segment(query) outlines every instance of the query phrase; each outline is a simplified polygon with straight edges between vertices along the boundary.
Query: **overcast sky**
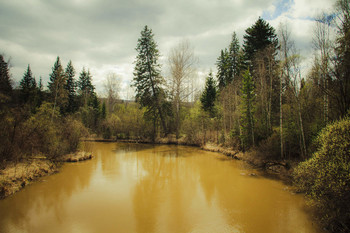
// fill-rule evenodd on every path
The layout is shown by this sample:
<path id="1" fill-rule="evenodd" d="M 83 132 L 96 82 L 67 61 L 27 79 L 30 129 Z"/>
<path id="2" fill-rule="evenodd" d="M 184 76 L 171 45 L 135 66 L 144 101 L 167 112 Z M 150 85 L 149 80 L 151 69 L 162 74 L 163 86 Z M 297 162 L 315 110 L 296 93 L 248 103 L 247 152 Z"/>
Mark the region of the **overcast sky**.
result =
<path id="1" fill-rule="evenodd" d="M 77 72 L 76 79 L 84 66 L 90 70 L 93 76 L 93 83 L 96 87 L 99 94 L 103 94 L 103 82 L 108 73 L 115 72 L 121 80 L 122 90 L 121 96 L 126 98 L 126 90 L 131 81 L 136 53 L 135 48 L 142 29 L 147 24 L 153 31 L 162 57 L 161 62 L 165 63 L 170 49 L 184 39 L 188 40 L 194 48 L 195 55 L 199 58 L 197 69 L 201 78 L 211 70 L 216 71 L 215 63 L 220 51 L 229 45 L 232 33 L 236 32 L 241 43 L 246 29 L 255 23 L 259 16 L 266 20 L 277 29 L 280 22 L 285 22 L 289 24 L 297 49 L 300 49 L 305 64 L 309 63 L 312 52 L 312 36 L 314 24 L 313 17 L 322 12 L 332 10 L 335 1 L 331 0 L 154 0 L 150 1 L 144 0 L 0 0 L 0 53 L 4 54 L 6 59 L 11 58 L 11 71 L 13 80 L 18 83 L 23 75 L 29 63 L 37 81 L 41 76 L 46 87 L 53 64 L 59 55 L 64 68 L 71 59 Z"/>

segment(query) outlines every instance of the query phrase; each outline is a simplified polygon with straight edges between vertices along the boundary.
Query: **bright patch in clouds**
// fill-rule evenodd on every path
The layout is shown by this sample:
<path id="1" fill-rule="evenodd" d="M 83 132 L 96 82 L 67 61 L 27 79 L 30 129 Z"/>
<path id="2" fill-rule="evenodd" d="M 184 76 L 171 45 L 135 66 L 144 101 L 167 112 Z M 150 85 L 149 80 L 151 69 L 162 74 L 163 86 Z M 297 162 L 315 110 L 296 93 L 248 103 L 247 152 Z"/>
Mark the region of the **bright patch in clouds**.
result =
<path id="1" fill-rule="evenodd" d="M 28 1 L 14 0 L 8 1 L 0 0 L 0 53 L 4 53 L 7 58 L 11 57 L 11 71 L 13 79 L 18 83 L 29 63 L 37 80 L 42 77 L 45 85 L 57 56 L 60 56 L 64 68 L 71 59 L 76 70 L 76 79 L 84 67 L 90 69 L 98 93 L 103 95 L 103 84 L 106 77 L 110 72 L 115 72 L 120 79 L 122 93 L 119 94 L 125 98 L 131 95 L 129 86 L 133 76 L 134 61 L 136 56 L 135 48 L 142 29 L 147 24 L 153 31 L 162 56 L 163 70 L 163 75 L 167 77 L 167 56 L 171 48 L 185 38 L 190 41 L 199 60 L 197 67 L 200 86 L 204 83 L 204 79 L 210 70 L 216 71 L 215 62 L 220 54 L 220 50 L 228 46 L 234 31 L 242 43 L 246 28 L 252 26 L 260 15 L 277 29 L 281 21 L 289 24 L 296 45 L 305 61 L 309 61 L 313 51 L 312 46 L 312 40 L 314 23 L 313 18 L 324 11 L 331 11 L 334 3 L 332 0 L 253 0 L 249 1 L 237 0 L 155 0 L 151 1 L 139 0 L 56 0 L 48 1 L 42 0 Z M 304 67 L 310 66 L 304 62 Z"/>
<path id="2" fill-rule="evenodd" d="M 271 20 L 275 19 L 285 13 L 289 11 L 293 3 L 293 0 L 278 0 L 274 2 L 273 5 L 269 6 L 267 10 L 263 11 L 263 13 L 262 17 L 266 20 Z"/>

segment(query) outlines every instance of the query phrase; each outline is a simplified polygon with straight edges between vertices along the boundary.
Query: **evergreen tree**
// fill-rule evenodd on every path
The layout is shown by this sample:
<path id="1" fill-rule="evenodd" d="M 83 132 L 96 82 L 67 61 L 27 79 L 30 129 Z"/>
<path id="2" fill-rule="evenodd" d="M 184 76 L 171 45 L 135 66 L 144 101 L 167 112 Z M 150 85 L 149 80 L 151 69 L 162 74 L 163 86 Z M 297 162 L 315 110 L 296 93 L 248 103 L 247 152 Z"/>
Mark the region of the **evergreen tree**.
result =
<path id="1" fill-rule="evenodd" d="M 90 128 L 96 129 L 98 125 L 98 121 L 101 115 L 100 107 L 100 103 L 95 92 L 92 92 L 90 96 L 89 95 L 88 104 L 88 108 L 91 113 L 93 121 L 92 120 L 92 125 L 90 125 Z"/>
<path id="2" fill-rule="evenodd" d="M 228 65 L 229 63 L 228 72 L 229 82 L 231 82 L 240 75 L 241 67 L 242 69 L 243 58 L 242 51 L 240 51 L 240 47 L 238 39 L 236 33 L 234 32 L 232 36 L 232 38 L 231 42 L 229 46 L 228 53 Z"/>
<path id="3" fill-rule="evenodd" d="M 38 84 L 38 88 L 40 91 L 44 91 L 43 90 L 42 77 L 40 77 Z"/>
<path id="4" fill-rule="evenodd" d="M 30 65 L 28 65 L 27 69 L 21 81 L 20 82 L 20 93 L 21 102 L 24 103 L 29 102 L 33 102 L 35 98 L 37 90 L 36 82 L 35 79 L 32 74 L 30 67 Z"/>
<path id="5" fill-rule="evenodd" d="M 202 105 L 202 109 L 207 112 L 209 113 L 210 117 L 214 117 L 216 112 L 215 109 L 215 103 L 217 96 L 216 84 L 212 74 L 212 72 L 210 72 L 206 80 L 206 83 L 205 88 L 201 96 L 200 100 Z"/>
<path id="6" fill-rule="evenodd" d="M 221 52 L 220 56 L 217 60 L 217 64 L 216 62 L 217 68 L 217 74 L 218 86 L 221 91 L 231 80 L 230 71 L 229 55 L 227 49 L 223 50 L 221 50 Z"/>
<path id="7" fill-rule="evenodd" d="M 101 117 L 102 119 L 106 119 L 107 114 L 106 109 L 106 105 L 105 100 L 102 105 L 101 112 Z"/>
<path id="8" fill-rule="evenodd" d="M 11 79 L 10 78 L 9 67 L 7 61 L 6 63 L 2 54 L 0 54 L 0 94 L 3 94 L 8 96 L 11 95 L 12 91 Z"/>
<path id="9" fill-rule="evenodd" d="M 250 74 L 249 70 L 248 70 L 243 74 L 242 81 L 242 87 L 241 91 L 242 95 L 242 109 L 241 126 L 242 136 L 241 134 L 242 144 L 243 148 L 246 148 L 250 146 L 255 144 L 254 131 L 254 113 L 255 109 L 254 105 L 255 95 L 255 89 L 253 80 L 251 75 Z"/>
<path id="10" fill-rule="evenodd" d="M 152 30 L 145 26 L 138 41 L 137 45 L 136 50 L 138 54 L 136 58 L 134 71 L 133 86 L 136 87 L 136 101 L 140 103 L 141 106 L 146 108 L 147 115 L 152 117 L 154 124 L 154 135 L 155 133 L 155 125 L 156 121 L 160 118 L 162 126 L 164 132 L 167 133 L 167 129 L 166 125 L 165 116 L 162 106 L 164 106 L 163 102 L 165 101 L 165 92 L 162 87 L 164 80 L 160 73 L 160 65 L 158 61 L 160 55 L 156 44 Z"/>
<path id="11" fill-rule="evenodd" d="M 228 48 L 229 49 L 221 50 L 221 52 L 220 56 L 217 60 L 217 64 L 216 62 L 218 73 L 217 71 L 218 86 L 220 90 L 221 90 L 229 84 L 236 78 L 239 76 L 243 61 L 243 57 L 241 52 L 240 49 L 239 42 L 237 38 L 236 33 L 233 33 L 232 38 L 232 40 Z"/>
<path id="12" fill-rule="evenodd" d="M 249 64 L 247 65 L 251 65 L 255 55 L 257 52 L 262 50 L 271 45 L 275 48 L 276 48 L 277 50 L 278 42 L 277 36 L 275 32 L 275 29 L 271 26 L 263 19 L 259 17 L 259 18 L 253 26 L 247 29 L 246 30 L 246 35 L 244 35 L 244 44 L 243 46 L 245 54 L 245 61 Z"/>
<path id="13" fill-rule="evenodd" d="M 259 140 L 269 137 L 273 132 L 272 127 L 274 123 L 278 121 L 277 117 L 279 110 L 279 97 L 278 92 L 279 86 L 279 79 L 277 73 L 278 68 L 276 58 L 278 46 L 278 41 L 277 36 L 275 33 L 275 29 L 269 25 L 266 21 L 259 17 L 255 24 L 246 30 L 246 35 L 244 35 L 244 44 L 245 62 L 249 69 L 256 85 L 257 100 L 256 111 L 256 118 L 261 119 L 256 126 Z"/>
<path id="14" fill-rule="evenodd" d="M 50 79 L 48 85 L 49 90 L 51 97 L 52 100 L 54 104 L 54 109 L 58 106 L 62 112 L 66 107 L 68 99 L 68 94 L 66 88 L 67 78 L 64 71 L 59 58 L 58 56 L 52 69 L 52 73 L 50 75 Z"/>
<path id="15" fill-rule="evenodd" d="M 77 85 L 78 97 L 80 101 L 80 110 L 79 110 L 81 114 L 82 120 L 85 126 L 91 129 L 96 130 L 98 125 L 98 121 L 100 117 L 101 113 L 100 108 L 100 104 L 97 96 L 95 92 L 95 88 L 92 83 L 92 76 L 89 70 L 87 72 L 85 68 L 84 67 L 81 73 L 80 72 L 79 78 L 77 82 Z"/>
<path id="16" fill-rule="evenodd" d="M 88 105 L 88 102 L 90 98 L 94 93 L 94 87 L 92 84 L 92 78 L 91 74 L 89 70 L 87 72 L 84 67 L 82 71 L 80 74 L 79 79 L 77 83 L 78 93 L 81 101 L 81 105 L 84 106 Z"/>
<path id="17" fill-rule="evenodd" d="M 37 106 L 39 107 L 42 103 L 44 100 L 44 94 L 42 81 L 42 77 L 41 76 L 37 85 Z"/>
<path id="18" fill-rule="evenodd" d="M 334 106 L 330 106 L 336 113 L 337 117 L 342 117 L 349 113 L 350 107 L 350 48 L 350 0 L 338 0 L 337 5 L 338 13 L 337 11 L 338 19 L 338 31 L 336 41 L 336 46 L 335 51 L 336 55 L 335 62 L 335 71 L 334 76 L 330 80 L 331 97 L 331 101 L 334 102 Z"/>
<path id="19" fill-rule="evenodd" d="M 76 111 L 77 110 L 76 95 L 76 84 L 74 78 L 75 74 L 75 70 L 73 66 L 71 61 L 70 60 L 66 68 L 65 72 L 67 79 L 67 80 L 65 87 L 66 91 L 67 89 L 68 97 L 68 102 L 66 111 L 69 113 L 72 113 Z"/>

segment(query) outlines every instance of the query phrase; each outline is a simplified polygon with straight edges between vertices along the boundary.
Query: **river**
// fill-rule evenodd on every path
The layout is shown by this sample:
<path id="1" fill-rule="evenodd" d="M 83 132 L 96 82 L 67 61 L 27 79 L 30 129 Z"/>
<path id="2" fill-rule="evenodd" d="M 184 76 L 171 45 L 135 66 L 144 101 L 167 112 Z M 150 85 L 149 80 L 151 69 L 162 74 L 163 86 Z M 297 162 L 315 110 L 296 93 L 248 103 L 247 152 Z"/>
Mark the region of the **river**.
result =
<path id="1" fill-rule="evenodd" d="M 171 145 L 159 145 L 93 142 L 90 146 L 96 158 L 84 162 L 64 165 L 60 172 L 32 184 L 9 198 L 0 201 L 0 233 L 30 232 L 37 233 L 67 233 L 148 232 L 252 232 L 284 232 L 312 233 L 320 231 L 308 214 L 303 196 L 293 194 L 288 191 L 288 187 L 279 181 L 265 178 L 256 171 L 245 166 L 244 162 L 233 160 L 221 154 L 203 151 L 197 148 Z"/>

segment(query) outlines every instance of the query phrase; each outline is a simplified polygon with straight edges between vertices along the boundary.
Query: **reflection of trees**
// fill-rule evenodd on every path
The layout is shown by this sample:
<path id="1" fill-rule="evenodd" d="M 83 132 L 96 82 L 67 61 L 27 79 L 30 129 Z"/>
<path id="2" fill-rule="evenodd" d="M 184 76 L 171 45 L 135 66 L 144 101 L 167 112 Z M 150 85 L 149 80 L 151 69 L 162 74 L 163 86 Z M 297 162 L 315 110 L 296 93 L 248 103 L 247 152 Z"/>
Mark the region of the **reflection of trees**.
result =
<path id="1" fill-rule="evenodd" d="M 97 152 L 99 156 L 98 157 L 99 161 L 101 165 L 103 175 L 107 178 L 109 179 L 113 179 L 120 174 L 119 168 L 120 166 L 119 161 L 120 161 L 119 157 L 124 155 L 126 153 L 122 150 L 116 151 L 115 152 L 116 144 L 112 143 L 101 143 L 101 146 L 98 147 L 98 151 Z"/>
<path id="2" fill-rule="evenodd" d="M 178 147 L 166 146 L 157 146 L 148 150 L 144 150 L 136 155 L 137 162 L 141 168 L 145 171 L 147 175 L 139 179 L 135 189 L 133 198 L 134 212 L 137 224 L 137 232 L 153 232 L 164 228 L 166 233 L 172 230 L 175 232 L 186 232 L 190 226 L 190 219 L 187 215 L 187 211 L 191 204 L 191 198 L 195 196 L 195 189 L 190 186 L 194 183 L 191 167 L 188 165 L 185 157 L 179 159 L 179 151 Z M 182 231 L 178 229 L 185 229 Z"/>
<path id="3" fill-rule="evenodd" d="M 73 231 L 69 227 L 76 222 L 84 224 L 86 230 L 92 232 L 198 232 L 231 232 L 238 229 L 244 232 L 314 232 L 306 216 L 301 210 L 303 199 L 298 196 L 293 196 L 283 191 L 280 183 L 258 177 L 244 176 L 239 173 L 249 174 L 249 171 L 238 169 L 238 161 L 222 160 L 218 159 L 223 157 L 191 147 L 173 146 L 156 146 L 140 144 L 98 143 L 93 152 L 96 158 L 91 161 L 64 166 L 60 173 L 47 178 L 47 182 L 33 184 L 14 196 L 0 202 L 0 232 L 6 232 L 7 225 L 14 225 L 27 230 L 41 232 L 35 227 L 47 226 L 50 230 L 50 223 L 60 224 L 50 232 L 62 232 Z M 51 219 L 47 217 L 40 223 L 33 221 L 34 216 L 45 216 L 46 213 L 53 215 Z M 75 205 L 72 209 L 66 205 Z"/>
<path id="4" fill-rule="evenodd" d="M 201 186 L 206 196 L 208 204 L 215 202 L 223 213 L 226 223 L 244 232 L 301 232 L 306 230 L 306 232 L 315 232 L 314 227 L 309 223 L 306 215 L 303 211 L 304 202 L 301 196 L 293 196 L 283 190 L 283 185 L 279 182 L 259 177 L 249 176 L 253 171 L 245 170 L 241 171 L 236 167 L 239 162 L 234 161 L 214 159 L 211 157 L 204 157 L 197 168 L 199 173 Z M 247 175 L 241 175 L 242 172 Z"/>
<path id="5" fill-rule="evenodd" d="M 313 226 L 309 223 L 306 214 L 302 212 L 303 201 L 301 197 L 290 195 L 283 190 L 283 185 L 275 181 L 247 175 L 241 175 L 242 172 L 248 174 L 256 171 L 240 170 L 237 161 L 223 160 L 218 159 L 215 154 L 183 147 L 156 146 L 156 147 L 143 150 L 133 158 L 138 160 L 139 168 L 145 171 L 147 175 L 139 178 L 134 191 L 133 202 L 137 232 L 188 232 L 194 229 L 198 224 L 207 225 L 206 218 L 215 223 L 214 231 L 222 229 L 239 230 L 243 232 L 276 232 L 301 231 L 314 232 Z M 200 201 L 202 193 L 205 199 Z M 214 214 L 207 211 L 214 211 Z"/>

